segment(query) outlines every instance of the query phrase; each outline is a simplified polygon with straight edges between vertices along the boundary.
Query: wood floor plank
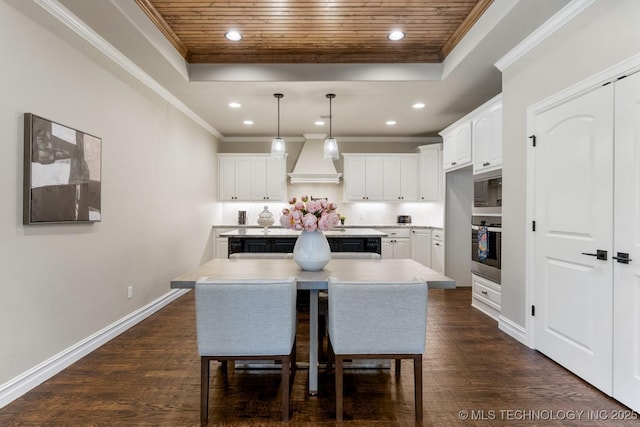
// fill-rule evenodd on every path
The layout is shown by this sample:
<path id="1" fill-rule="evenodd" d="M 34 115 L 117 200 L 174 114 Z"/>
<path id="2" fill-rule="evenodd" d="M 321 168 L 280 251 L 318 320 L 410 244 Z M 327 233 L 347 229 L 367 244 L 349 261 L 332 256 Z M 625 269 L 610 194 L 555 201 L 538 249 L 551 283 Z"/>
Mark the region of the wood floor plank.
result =
<path id="1" fill-rule="evenodd" d="M 427 348 L 423 363 L 423 413 L 425 426 L 545 425 L 638 426 L 640 421 L 631 419 L 614 423 L 610 419 L 592 419 L 628 409 L 537 352 L 525 347 L 497 329 L 496 322 L 470 307 L 470 289 L 429 290 Z M 199 426 L 199 397 L 200 363 L 196 345 L 194 301 L 192 291 L 93 352 L 67 369 L 0 410 L 0 426 Z M 358 427 L 370 426 L 391 427 L 415 426 L 412 361 L 405 360 L 400 378 L 396 380 L 392 370 L 345 370 L 344 425 Z M 280 375 L 278 370 L 236 370 L 224 381 L 218 365 L 212 363 L 209 426 L 281 426 Z M 291 419 L 288 426 L 335 426 L 334 379 L 331 373 L 320 370 L 318 397 L 307 394 L 307 370 L 297 370 L 291 391 Z M 308 314 L 303 307 L 299 315 L 298 361 L 308 357 Z M 586 418 L 567 419 L 579 414 Z"/>

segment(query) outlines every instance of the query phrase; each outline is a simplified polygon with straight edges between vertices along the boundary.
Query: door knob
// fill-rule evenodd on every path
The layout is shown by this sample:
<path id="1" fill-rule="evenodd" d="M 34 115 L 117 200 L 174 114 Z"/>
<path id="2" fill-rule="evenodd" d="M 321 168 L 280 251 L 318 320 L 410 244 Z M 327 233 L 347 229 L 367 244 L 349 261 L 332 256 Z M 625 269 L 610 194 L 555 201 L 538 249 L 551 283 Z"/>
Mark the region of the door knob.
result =
<path id="1" fill-rule="evenodd" d="M 618 263 L 629 264 L 630 260 L 631 261 L 633 260 L 629 258 L 629 254 L 627 253 L 617 252 L 617 256 L 611 258 L 617 260 Z"/>
<path id="2" fill-rule="evenodd" d="M 605 250 L 603 250 L 597 249 L 596 253 L 588 253 L 582 252 L 582 255 L 593 256 L 597 258 L 599 260 L 604 260 L 606 261 L 608 257 L 607 255 L 607 251 Z"/>

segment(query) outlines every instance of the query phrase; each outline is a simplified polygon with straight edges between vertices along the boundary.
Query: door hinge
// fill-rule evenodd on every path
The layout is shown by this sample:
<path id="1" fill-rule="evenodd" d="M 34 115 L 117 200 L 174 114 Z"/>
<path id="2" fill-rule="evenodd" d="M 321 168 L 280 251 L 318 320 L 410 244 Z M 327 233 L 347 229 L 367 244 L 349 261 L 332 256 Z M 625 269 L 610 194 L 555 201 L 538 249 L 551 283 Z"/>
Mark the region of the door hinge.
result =
<path id="1" fill-rule="evenodd" d="M 536 221 L 534 221 L 536 220 L 532 221 L 532 231 L 535 232 L 536 230 Z"/>
<path id="2" fill-rule="evenodd" d="M 535 316 L 535 305 L 532 305 L 531 308 L 531 316 Z"/>
<path id="3" fill-rule="evenodd" d="M 528 137 L 532 140 L 532 146 L 535 147 L 536 147 L 536 137 L 535 135 L 532 135 Z"/>

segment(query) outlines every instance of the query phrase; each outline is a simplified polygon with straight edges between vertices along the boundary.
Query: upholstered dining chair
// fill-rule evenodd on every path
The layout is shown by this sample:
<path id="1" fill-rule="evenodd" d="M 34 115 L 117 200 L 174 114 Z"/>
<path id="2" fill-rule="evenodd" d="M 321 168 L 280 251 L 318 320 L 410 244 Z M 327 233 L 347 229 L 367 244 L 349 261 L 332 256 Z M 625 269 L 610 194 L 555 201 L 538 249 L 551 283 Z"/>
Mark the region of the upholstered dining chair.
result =
<path id="1" fill-rule="evenodd" d="M 198 349 L 201 360 L 201 424 L 206 424 L 208 420 L 208 412 L 210 369 L 210 361 L 214 360 L 222 362 L 222 373 L 227 376 L 226 365 L 228 361 L 241 360 L 276 360 L 282 363 L 281 377 L 282 401 L 282 421 L 289 421 L 290 369 L 295 371 L 296 298 L 296 281 L 294 277 L 281 280 L 216 281 L 203 278 L 197 281 L 195 287 L 196 323 Z"/>
<path id="2" fill-rule="evenodd" d="M 401 359 L 412 359 L 414 364 L 415 416 L 417 421 L 422 421 L 422 356 L 425 350 L 428 288 L 425 281 L 390 282 L 344 282 L 331 277 L 328 284 L 329 312 L 329 337 L 335 360 L 336 420 L 343 421 L 343 364 L 345 359 L 395 359 L 397 368 Z M 401 373 L 396 368 L 396 376 Z"/>
<path id="3" fill-rule="evenodd" d="M 321 355 L 324 354 L 324 338 L 327 334 L 328 312 L 328 293 L 325 291 L 319 291 L 318 302 L 318 348 Z M 373 252 L 331 252 L 331 259 L 370 259 L 374 260 L 381 259 L 381 255 Z"/>

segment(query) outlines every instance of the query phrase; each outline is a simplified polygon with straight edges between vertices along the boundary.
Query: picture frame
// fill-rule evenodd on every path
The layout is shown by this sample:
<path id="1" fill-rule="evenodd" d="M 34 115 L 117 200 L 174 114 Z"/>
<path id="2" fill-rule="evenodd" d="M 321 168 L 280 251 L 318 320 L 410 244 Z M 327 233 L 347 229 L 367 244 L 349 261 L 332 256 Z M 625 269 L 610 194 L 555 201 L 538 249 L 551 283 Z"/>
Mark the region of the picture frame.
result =
<path id="1" fill-rule="evenodd" d="M 101 221 L 101 172 L 102 140 L 98 137 L 72 128 L 31 113 L 24 113 L 24 151 L 23 224 L 72 223 L 91 223 Z"/>

